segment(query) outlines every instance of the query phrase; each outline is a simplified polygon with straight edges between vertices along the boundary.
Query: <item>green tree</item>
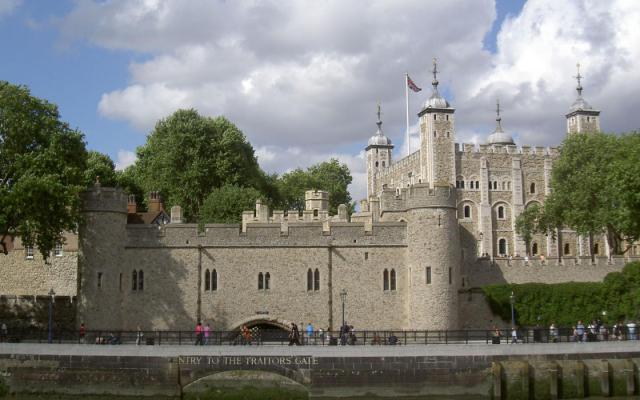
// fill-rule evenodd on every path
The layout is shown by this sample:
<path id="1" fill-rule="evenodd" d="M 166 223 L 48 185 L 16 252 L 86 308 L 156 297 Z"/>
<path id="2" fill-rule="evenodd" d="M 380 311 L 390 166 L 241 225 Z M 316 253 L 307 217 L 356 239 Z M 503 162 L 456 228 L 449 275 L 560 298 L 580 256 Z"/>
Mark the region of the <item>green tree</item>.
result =
<path id="1" fill-rule="evenodd" d="M 311 189 L 325 190 L 329 192 L 329 210 L 330 214 L 337 214 L 337 209 L 340 204 L 345 204 L 352 208 L 351 197 L 348 191 L 348 185 L 353 181 L 348 167 L 344 164 L 340 164 L 337 159 L 330 159 L 332 160 L 313 165 L 305 171 L 299 168 L 290 172 L 283 174 L 278 181 L 278 187 L 283 201 L 279 204 L 284 208 L 290 210 L 304 210 L 304 192 Z"/>
<path id="2" fill-rule="evenodd" d="M 189 220 L 195 220 L 199 214 L 201 205 L 212 190 L 227 184 L 249 187 L 258 187 L 264 184 L 264 175 L 260 169 L 252 147 L 238 128 L 222 116 L 214 119 L 199 115 L 194 109 L 177 111 L 167 118 L 159 121 L 152 133 L 148 136 L 146 144 L 137 149 L 136 176 L 141 187 L 147 192 L 154 190 L 160 190 L 168 207 L 176 204 L 182 206 L 185 217 Z"/>
<path id="3" fill-rule="evenodd" d="M 115 165 L 111 158 L 107 155 L 96 151 L 88 151 L 87 166 L 84 172 L 84 177 L 87 188 L 88 187 L 92 186 L 96 181 L 99 177 L 100 185 L 112 187 L 117 186 L 117 178 L 115 169 Z"/>
<path id="4" fill-rule="evenodd" d="M 57 243 L 63 242 L 63 231 L 75 231 L 80 219 L 80 192 L 86 188 L 84 173 L 86 168 L 87 154 L 82 134 L 61 121 L 57 107 L 47 101 L 32 96 L 27 88 L 0 81 L 0 242 L 6 255 L 5 238 L 18 235 L 26 246 L 37 246 L 45 260 Z"/>
<path id="5" fill-rule="evenodd" d="M 640 167 L 637 160 L 640 155 L 640 136 L 637 132 L 621 136 L 599 133 L 592 134 L 571 135 L 562 144 L 560 156 L 554 164 L 551 182 L 552 194 L 546 199 L 540 225 L 552 233 L 556 227 L 567 226 L 575 230 L 582 235 L 590 235 L 604 232 L 615 254 L 629 249 L 622 249 L 622 242 L 632 243 L 640 238 Z"/>
<path id="6" fill-rule="evenodd" d="M 521 236 L 525 243 L 527 255 L 530 255 L 530 245 L 534 234 L 539 232 L 538 222 L 541 212 L 539 205 L 535 203 L 526 208 L 516 219 L 515 228 L 517 234 Z"/>
<path id="7" fill-rule="evenodd" d="M 225 185 L 219 188 L 213 189 L 204 202 L 201 208 L 199 222 L 204 223 L 240 223 L 242 219 L 242 212 L 246 210 L 254 210 L 256 199 L 262 199 L 263 195 L 257 190 L 253 188 L 240 187 L 235 185 Z"/>
<path id="8" fill-rule="evenodd" d="M 121 170 L 116 170 L 116 186 L 121 187 L 124 191 L 130 195 L 134 195 L 137 203 L 137 210 L 140 211 L 147 209 L 147 198 L 145 195 L 144 191 L 139 182 L 140 182 L 135 164 Z"/>

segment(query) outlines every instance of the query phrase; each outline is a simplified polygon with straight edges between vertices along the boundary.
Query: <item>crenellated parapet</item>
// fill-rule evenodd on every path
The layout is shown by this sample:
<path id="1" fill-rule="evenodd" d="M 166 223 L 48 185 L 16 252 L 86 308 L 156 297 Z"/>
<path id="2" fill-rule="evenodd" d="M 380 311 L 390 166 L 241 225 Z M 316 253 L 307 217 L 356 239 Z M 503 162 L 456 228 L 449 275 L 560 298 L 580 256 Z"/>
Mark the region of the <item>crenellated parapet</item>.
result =
<path id="1" fill-rule="evenodd" d="M 100 183 L 96 183 L 93 187 L 82 194 L 82 208 L 84 212 L 110 212 L 127 214 L 128 197 L 126 193 L 120 188 L 101 187 Z"/>
<path id="2" fill-rule="evenodd" d="M 380 199 L 380 207 L 381 213 L 404 211 L 417 208 L 456 208 L 456 189 L 448 185 L 430 187 L 429 183 L 419 183 L 398 190 L 388 189 L 383 190 Z"/>
<path id="3" fill-rule="evenodd" d="M 488 144 L 481 144 L 479 145 L 467 143 L 456 143 L 455 148 L 456 154 L 466 153 L 489 154 L 502 154 L 525 155 L 548 156 L 556 157 L 559 153 L 559 147 L 549 147 L 524 145 L 520 146 L 514 145 Z"/>
<path id="4" fill-rule="evenodd" d="M 379 169 L 379 176 L 384 177 L 395 174 L 399 171 L 403 171 L 407 169 L 415 166 L 419 166 L 420 154 L 420 150 L 419 150 L 401 159 L 387 167 Z"/>

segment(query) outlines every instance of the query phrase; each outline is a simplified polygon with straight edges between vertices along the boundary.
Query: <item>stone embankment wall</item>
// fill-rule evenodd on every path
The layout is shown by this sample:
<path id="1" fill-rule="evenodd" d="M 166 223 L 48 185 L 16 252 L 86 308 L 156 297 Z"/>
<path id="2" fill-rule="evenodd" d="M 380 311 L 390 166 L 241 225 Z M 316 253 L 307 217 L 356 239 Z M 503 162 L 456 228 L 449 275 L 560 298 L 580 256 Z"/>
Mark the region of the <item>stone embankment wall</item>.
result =
<path id="1" fill-rule="evenodd" d="M 234 386 L 233 377 L 242 376 L 235 381 L 236 389 L 246 386 L 264 386 L 264 381 L 277 376 L 285 386 L 307 391 L 312 398 L 371 398 L 373 393 L 382 398 L 421 398 L 528 399 L 566 399 L 616 396 L 634 399 L 640 393 L 638 371 L 640 352 L 550 354 L 470 355 L 399 356 L 392 357 L 368 356 L 291 355 L 291 351 L 267 355 L 232 355 L 144 356 L 133 350 L 128 356 L 88 355 L 39 355 L 2 353 L 0 347 L 0 395 L 46 394 L 133 396 L 152 398 L 164 396 L 176 398 Z"/>

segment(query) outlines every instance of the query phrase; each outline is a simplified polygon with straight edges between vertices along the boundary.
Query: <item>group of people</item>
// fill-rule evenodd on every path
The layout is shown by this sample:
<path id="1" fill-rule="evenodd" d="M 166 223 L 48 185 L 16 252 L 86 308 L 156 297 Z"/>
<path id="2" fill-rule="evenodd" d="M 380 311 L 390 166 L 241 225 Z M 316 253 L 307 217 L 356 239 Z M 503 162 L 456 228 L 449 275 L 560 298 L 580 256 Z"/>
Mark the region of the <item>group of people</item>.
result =
<path id="1" fill-rule="evenodd" d="M 195 330 L 195 345 L 208 345 L 211 333 L 211 328 L 208 322 L 204 327 L 200 321 L 198 321 Z"/>
<path id="2" fill-rule="evenodd" d="M 611 328 L 611 330 L 599 320 L 593 320 L 586 326 L 580 319 L 577 324 L 572 327 L 572 337 L 574 341 L 578 342 L 606 340 L 638 340 L 638 329 L 637 325 L 634 321 L 624 322 L 620 321 L 614 324 Z"/>

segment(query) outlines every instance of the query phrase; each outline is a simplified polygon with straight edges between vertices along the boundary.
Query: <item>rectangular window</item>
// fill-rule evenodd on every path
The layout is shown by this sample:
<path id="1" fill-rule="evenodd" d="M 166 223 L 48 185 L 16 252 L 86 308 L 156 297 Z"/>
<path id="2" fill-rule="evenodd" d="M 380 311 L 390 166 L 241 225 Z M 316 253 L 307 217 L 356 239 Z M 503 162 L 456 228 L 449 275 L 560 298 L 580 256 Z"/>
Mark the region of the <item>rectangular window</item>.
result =
<path id="1" fill-rule="evenodd" d="M 426 267 L 426 282 L 427 284 L 431 284 L 431 267 Z"/>
<path id="2" fill-rule="evenodd" d="M 368 260 L 369 254 L 370 253 L 366 252 L 364 254 L 364 260 Z"/>
<path id="3" fill-rule="evenodd" d="M 123 289 L 123 275 L 121 272 L 119 275 L 119 290 L 122 291 Z"/>
<path id="4" fill-rule="evenodd" d="M 103 274 L 102 272 L 98 272 L 97 275 L 97 287 L 100 288 L 102 287 L 102 282 Z"/>
<path id="5" fill-rule="evenodd" d="M 25 249 L 26 253 L 26 258 L 28 259 L 32 259 L 34 258 L 34 254 L 33 247 L 29 246 L 28 245 Z"/>
<path id="6" fill-rule="evenodd" d="M 63 246 L 61 243 L 57 243 L 55 246 L 54 251 L 54 256 L 59 257 L 61 257 L 63 253 Z"/>
<path id="7" fill-rule="evenodd" d="M 449 284 L 452 284 L 452 268 L 449 268 L 448 271 Z"/>

